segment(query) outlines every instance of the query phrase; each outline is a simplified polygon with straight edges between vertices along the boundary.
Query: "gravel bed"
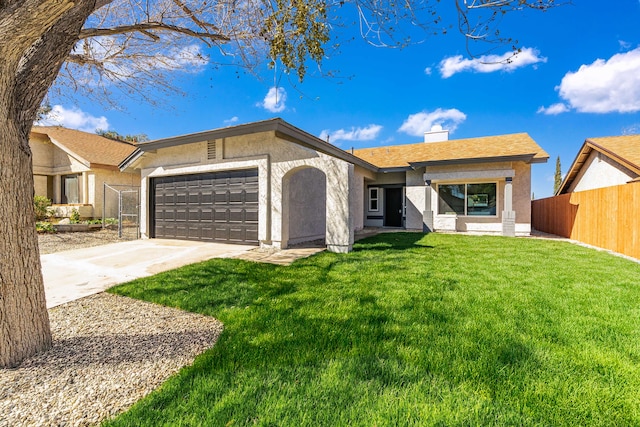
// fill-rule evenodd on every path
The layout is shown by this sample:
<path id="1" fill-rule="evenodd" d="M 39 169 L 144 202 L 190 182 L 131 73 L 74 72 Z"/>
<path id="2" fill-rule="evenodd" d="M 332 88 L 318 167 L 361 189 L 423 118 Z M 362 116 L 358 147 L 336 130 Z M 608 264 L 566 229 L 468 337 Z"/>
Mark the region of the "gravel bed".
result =
<path id="1" fill-rule="evenodd" d="M 0 426 L 80 426 L 95 425 L 122 412 L 159 386 L 182 367 L 191 364 L 196 356 L 214 345 L 223 329 L 222 323 L 213 318 L 118 296 L 102 293 L 49 309 L 53 338 L 53 348 L 24 361 L 19 367 L 12 369 L 0 369 Z"/>
<path id="2" fill-rule="evenodd" d="M 101 245 L 129 240 L 126 235 L 122 238 L 118 238 L 118 231 L 115 229 L 100 229 L 96 231 L 78 232 L 46 233 L 38 233 L 38 241 L 41 255 L 63 251 Z"/>

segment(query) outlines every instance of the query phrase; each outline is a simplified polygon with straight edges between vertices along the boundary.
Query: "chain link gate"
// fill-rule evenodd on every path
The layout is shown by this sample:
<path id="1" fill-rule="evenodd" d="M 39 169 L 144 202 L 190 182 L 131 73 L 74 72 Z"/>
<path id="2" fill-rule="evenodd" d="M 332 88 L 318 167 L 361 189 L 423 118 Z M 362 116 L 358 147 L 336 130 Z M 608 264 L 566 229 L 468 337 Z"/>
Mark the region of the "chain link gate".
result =
<path id="1" fill-rule="evenodd" d="M 104 182 L 103 201 L 103 210 L 102 223 L 104 228 L 117 225 L 118 229 L 118 236 L 125 239 L 132 240 L 140 238 L 140 187 L 124 185 L 110 185 Z"/>

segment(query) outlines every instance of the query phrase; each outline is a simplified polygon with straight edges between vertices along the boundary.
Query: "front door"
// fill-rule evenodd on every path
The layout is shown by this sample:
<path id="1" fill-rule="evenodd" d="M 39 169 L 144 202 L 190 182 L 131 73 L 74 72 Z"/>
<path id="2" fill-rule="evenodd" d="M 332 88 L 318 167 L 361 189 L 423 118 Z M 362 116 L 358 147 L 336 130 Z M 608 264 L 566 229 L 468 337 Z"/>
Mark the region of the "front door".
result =
<path id="1" fill-rule="evenodd" d="M 384 207 L 385 205 L 384 218 L 384 226 L 391 227 L 402 227 L 402 188 L 385 188 L 385 200 Z"/>

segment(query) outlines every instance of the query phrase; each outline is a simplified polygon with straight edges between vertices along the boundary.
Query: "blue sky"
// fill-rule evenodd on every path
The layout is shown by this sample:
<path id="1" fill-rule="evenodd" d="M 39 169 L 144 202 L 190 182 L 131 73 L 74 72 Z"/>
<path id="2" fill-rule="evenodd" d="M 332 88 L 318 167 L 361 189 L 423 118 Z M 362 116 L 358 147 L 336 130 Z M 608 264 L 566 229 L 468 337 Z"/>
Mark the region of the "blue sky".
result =
<path id="1" fill-rule="evenodd" d="M 215 67 L 210 64 L 190 67 L 188 72 L 176 74 L 175 81 L 184 93 L 164 100 L 160 107 L 129 99 L 119 99 L 122 110 L 79 99 L 51 98 L 57 122 L 65 126 L 90 131 L 105 127 L 123 134 L 145 134 L 154 139 L 279 117 L 312 134 L 326 138 L 343 149 L 414 143 L 422 140 L 422 133 L 436 123 L 451 130 L 450 139 L 456 139 L 523 132 L 529 133 L 551 156 L 549 163 L 532 167 L 532 189 L 537 199 L 552 195 L 556 156 L 560 156 L 563 174 L 568 170 L 585 138 L 640 133 L 640 0 L 617 0 L 605 6 L 598 0 L 574 0 L 574 4 L 556 8 L 543 13 L 531 11 L 506 17 L 500 24 L 500 33 L 516 38 L 523 52 L 508 65 L 485 65 L 511 52 L 510 46 L 491 46 L 494 57 L 471 58 L 466 51 L 464 38 L 454 30 L 445 36 L 433 36 L 403 49 L 373 47 L 361 39 L 357 27 L 340 29 L 340 38 L 352 40 L 342 45 L 340 52 L 324 60 L 323 70 L 337 70 L 339 77 L 321 77 L 312 73 L 301 83 L 277 70 L 264 69 L 255 75 L 233 67 Z"/>

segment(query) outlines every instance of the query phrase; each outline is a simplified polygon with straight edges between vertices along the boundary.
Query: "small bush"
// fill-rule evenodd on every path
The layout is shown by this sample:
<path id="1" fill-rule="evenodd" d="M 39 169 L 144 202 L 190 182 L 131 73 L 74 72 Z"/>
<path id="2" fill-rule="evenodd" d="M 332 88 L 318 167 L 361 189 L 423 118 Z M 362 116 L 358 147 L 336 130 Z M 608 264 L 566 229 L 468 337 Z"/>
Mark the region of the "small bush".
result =
<path id="1" fill-rule="evenodd" d="M 36 195 L 34 198 L 34 204 L 35 216 L 37 221 L 41 221 L 45 219 L 50 216 L 50 211 L 49 209 L 52 203 L 51 200 L 44 196 L 40 196 Z"/>
<path id="2" fill-rule="evenodd" d="M 55 233 L 55 230 L 53 224 L 49 222 L 45 221 L 39 221 L 37 222 L 36 223 L 36 231 L 40 233 Z"/>
<path id="3" fill-rule="evenodd" d="M 76 224 L 80 222 L 80 215 L 78 209 L 76 209 L 74 208 L 70 216 L 70 221 L 72 224 Z"/>

